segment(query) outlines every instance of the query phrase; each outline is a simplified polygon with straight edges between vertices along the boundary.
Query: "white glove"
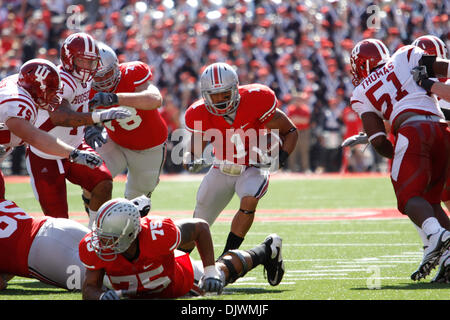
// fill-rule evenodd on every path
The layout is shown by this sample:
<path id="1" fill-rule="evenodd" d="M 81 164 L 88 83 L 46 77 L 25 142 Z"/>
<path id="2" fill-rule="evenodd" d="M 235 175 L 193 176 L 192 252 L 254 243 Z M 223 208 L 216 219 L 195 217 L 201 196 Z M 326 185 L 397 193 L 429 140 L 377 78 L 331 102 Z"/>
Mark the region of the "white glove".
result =
<path id="1" fill-rule="evenodd" d="M 193 158 L 193 156 L 191 152 L 185 152 L 183 156 L 183 162 L 186 166 L 188 171 L 191 173 L 196 173 L 200 171 L 204 168 L 210 166 L 206 162 L 204 158 L 191 159 Z"/>
<path id="2" fill-rule="evenodd" d="M 368 144 L 369 142 L 368 137 L 365 133 L 361 132 L 357 135 L 354 135 L 344 140 L 341 145 L 343 147 L 351 147 L 355 146 L 359 144 Z"/>
<path id="3" fill-rule="evenodd" d="M 88 151 L 74 149 L 69 156 L 69 160 L 72 162 L 79 163 L 77 164 L 85 165 L 93 169 L 102 165 L 103 161 L 103 160 L 100 156 L 95 153 Z"/>
<path id="4" fill-rule="evenodd" d="M 221 279 L 220 274 L 218 270 L 215 265 L 211 265 L 204 268 L 204 274 L 200 281 L 200 288 L 204 290 L 206 292 L 216 292 L 220 295 L 223 291 L 224 285 Z"/>
<path id="5" fill-rule="evenodd" d="M 92 119 L 94 123 L 97 123 L 109 121 L 117 119 L 123 119 L 131 116 L 131 112 L 125 108 L 121 107 L 116 107 L 105 110 L 97 111 L 93 111 L 92 114 Z"/>
<path id="6" fill-rule="evenodd" d="M 141 217 L 145 217 L 147 215 L 151 208 L 151 199 L 145 196 L 145 195 L 141 195 L 143 196 L 140 196 L 131 200 L 138 210 L 141 216 Z"/>

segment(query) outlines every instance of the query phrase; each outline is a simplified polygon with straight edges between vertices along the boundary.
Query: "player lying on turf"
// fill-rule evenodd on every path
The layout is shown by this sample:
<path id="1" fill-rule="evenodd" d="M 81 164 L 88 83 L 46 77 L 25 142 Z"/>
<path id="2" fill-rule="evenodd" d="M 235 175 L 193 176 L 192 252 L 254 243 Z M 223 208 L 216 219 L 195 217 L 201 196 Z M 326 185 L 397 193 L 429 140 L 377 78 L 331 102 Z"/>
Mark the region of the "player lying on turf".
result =
<path id="1" fill-rule="evenodd" d="M 79 243 L 90 230 L 83 225 L 70 219 L 62 218 L 55 218 L 47 216 L 40 218 L 34 218 L 28 215 L 12 201 L 6 200 L 0 200 L 0 290 L 6 289 L 8 281 L 15 276 L 34 278 L 51 285 L 70 290 L 80 290 L 85 277 L 85 268 L 80 260 L 78 251 Z M 142 196 L 131 200 L 140 214 L 145 215 L 150 209 L 148 198 Z"/>
<path id="2" fill-rule="evenodd" d="M 78 243 L 90 230 L 77 222 L 70 219 L 49 217 L 35 218 L 28 215 L 12 201 L 6 200 L 0 200 L 0 290 L 6 289 L 8 280 L 15 276 L 34 278 L 51 285 L 71 290 L 80 290 L 84 279 L 85 269 L 79 258 L 78 249 Z"/>
<path id="3" fill-rule="evenodd" d="M 263 243 L 249 250 L 230 250 L 215 263 L 213 245 L 208 223 L 201 219 L 185 219 L 174 222 L 169 218 L 154 216 L 141 217 L 135 205 L 127 199 L 118 198 L 106 202 L 99 210 L 92 232 L 86 235 L 79 245 L 80 258 L 86 268 L 86 276 L 82 288 L 83 299 L 117 300 L 124 294 L 133 298 L 178 298 L 189 294 L 198 295 L 207 292 L 221 293 L 224 286 L 243 276 L 250 270 L 260 265 L 264 265 L 269 283 L 274 286 L 279 284 L 284 274 L 284 265 L 281 253 L 282 239 L 276 234 L 268 235 Z M 202 262 L 193 260 L 189 255 L 176 249 L 192 243 L 196 243 Z M 104 274 L 108 277 L 113 288 L 105 291 L 102 287 Z"/>

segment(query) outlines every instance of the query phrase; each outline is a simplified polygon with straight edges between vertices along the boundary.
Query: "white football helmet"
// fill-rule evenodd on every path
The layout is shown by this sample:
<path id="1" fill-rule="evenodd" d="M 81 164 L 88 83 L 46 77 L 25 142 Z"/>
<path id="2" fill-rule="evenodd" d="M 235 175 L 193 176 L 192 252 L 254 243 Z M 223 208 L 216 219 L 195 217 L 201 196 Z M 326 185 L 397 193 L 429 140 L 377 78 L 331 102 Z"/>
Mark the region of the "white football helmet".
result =
<path id="1" fill-rule="evenodd" d="M 96 253 L 102 260 L 109 261 L 116 259 L 117 255 L 126 251 L 137 236 L 141 230 L 140 219 L 140 214 L 136 206 L 129 200 L 121 198 L 116 198 L 105 203 L 99 208 L 97 217 L 94 223 L 93 230 L 92 244 Z"/>
<path id="2" fill-rule="evenodd" d="M 239 91 L 238 90 L 239 82 L 237 74 L 231 66 L 225 63 L 213 63 L 205 69 L 200 78 L 200 88 L 202 96 L 205 102 L 205 106 L 209 112 L 215 115 L 222 116 L 233 113 L 236 109 L 239 103 L 240 99 Z M 225 92 L 230 92 L 230 98 L 226 101 L 222 101 L 219 103 L 214 103 L 211 95 Z"/>
<path id="3" fill-rule="evenodd" d="M 116 54 L 113 49 L 104 43 L 100 42 L 96 42 L 99 49 L 100 61 L 99 67 L 93 79 L 92 88 L 99 92 L 110 92 L 114 91 L 117 86 L 119 82 L 121 77 L 121 73 L 119 67 L 119 62 Z"/>

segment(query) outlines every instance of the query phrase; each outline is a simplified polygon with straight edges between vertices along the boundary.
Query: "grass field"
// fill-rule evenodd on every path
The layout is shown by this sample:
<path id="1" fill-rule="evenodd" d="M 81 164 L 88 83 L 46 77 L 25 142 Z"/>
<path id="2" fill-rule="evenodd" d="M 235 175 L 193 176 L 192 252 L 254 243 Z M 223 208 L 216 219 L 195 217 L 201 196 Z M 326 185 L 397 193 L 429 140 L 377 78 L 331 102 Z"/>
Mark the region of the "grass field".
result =
<path id="1" fill-rule="evenodd" d="M 271 287 L 264 278 L 262 266 L 252 270 L 243 278 L 225 288 L 223 295 L 211 297 L 207 299 L 283 300 L 448 300 L 450 296 L 450 284 L 430 284 L 435 272 L 417 284 L 409 279 L 410 275 L 417 267 L 422 257 L 421 241 L 412 223 L 395 210 L 396 204 L 389 178 L 385 176 L 360 177 L 325 176 L 321 178 L 302 176 L 276 176 L 271 180 L 268 192 L 260 202 L 254 224 L 240 249 L 248 249 L 258 244 L 270 233 L 278 233 L 283 239 L 283 252 L 286 270 L 285 277 L 279 286 Z M 200 178 L 183 176 L 182 180 L 171 178 L 162 180 L 152 196 L 152 214 L 162 214 L 176 219 L 190 217 L 195 204 L 195 197 Z M 81 299 L 81 293 L 72 293 L 40 283 L 36 280 L 16 277 L 10 282 L 7 290 L 0 293 L 0 300 L 74 300 Z M 6 183 L 7 198 L 13 200 L 27 212 L 38 216 L 40 209 L 28 183 Z M 236 196 L 211 228 L 217 256 L 221 254 L 234 212 L 239 206 Z M 69 184 L 68 189 L 71 218 L 86 224 L 87 218 L 82 206 L 79 187 Z M 123 180 L 116 180 L 114 187 L 114 197 L 122 196 L 124 188 Z M 198 259 L 198 253 L 194 250 L 193 255 Z"/>

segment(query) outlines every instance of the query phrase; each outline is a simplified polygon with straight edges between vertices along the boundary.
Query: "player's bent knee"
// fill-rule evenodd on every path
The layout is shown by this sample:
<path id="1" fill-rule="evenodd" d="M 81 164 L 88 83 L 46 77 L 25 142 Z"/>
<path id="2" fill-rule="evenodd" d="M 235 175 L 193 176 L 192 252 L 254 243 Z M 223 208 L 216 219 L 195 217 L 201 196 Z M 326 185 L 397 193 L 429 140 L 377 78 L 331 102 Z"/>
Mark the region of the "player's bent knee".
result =
<path id="1" fill-rule="evenodd" d="M 250 269 L 242 250 L 230 250 L 219 258 L 217 262 L 224 264 L 228 272 L 228 277 L 226 277 L 226 284 L 233 283 L 239 278 L 243 277 Z"/>

